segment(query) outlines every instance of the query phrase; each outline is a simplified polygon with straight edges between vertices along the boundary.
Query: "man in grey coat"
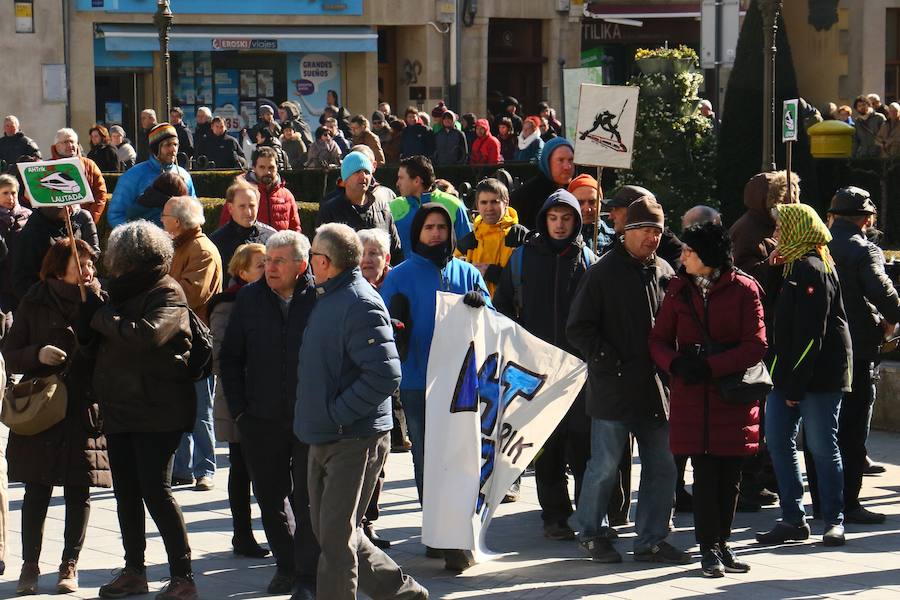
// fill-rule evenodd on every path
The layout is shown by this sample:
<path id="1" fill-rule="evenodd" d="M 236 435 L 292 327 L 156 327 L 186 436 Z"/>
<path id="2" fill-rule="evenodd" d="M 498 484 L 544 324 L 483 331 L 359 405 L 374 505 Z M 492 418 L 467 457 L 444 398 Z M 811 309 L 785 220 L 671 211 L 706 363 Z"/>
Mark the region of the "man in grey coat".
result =
<path id="1" fill-rule="evenodd" d="M 401 376 L 400 361 L 394 341 L 389 314 L 377 291 L 366 281 L 358 267 L 363 246 L 353 229 L 345 224 L 331 223 L 318 227 L 309 258 L 316 281 L 317 302 L 308 321 L 300 352 L 294 430 L 300 440 L 310 445 L 308 480 L 312 526 L 321 548 L 317 581 L 317 597 L 330 600 L 355 600 L 358 586 L 372 598 L 394 598 L 400 600 L 427 600 L 429 592 L 401 570 L 394 561 L 369 541 L 359 526 L 390 448 L 390 432 L 392 428 L 391 395 L 397 390 Z"/>

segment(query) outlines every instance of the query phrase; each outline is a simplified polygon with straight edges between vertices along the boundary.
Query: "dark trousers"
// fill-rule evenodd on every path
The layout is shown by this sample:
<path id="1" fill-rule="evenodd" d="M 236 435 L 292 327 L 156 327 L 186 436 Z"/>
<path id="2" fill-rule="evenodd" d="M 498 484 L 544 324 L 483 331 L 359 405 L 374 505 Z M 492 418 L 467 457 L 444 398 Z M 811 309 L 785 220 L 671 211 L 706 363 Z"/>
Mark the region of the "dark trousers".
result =
<path id="1" fill-rule="evenodd" d="M 297 439 L 290 428 L 286 428 L 284 423 L 256 418 L 245 414 L 237 422 L 243 439 L 241 445 L 253 485 L 255 495 L 261 512 L 263 525 L 269 545 L 275 557 L 277 568 L 282 572 L 295 574 L 304 581 L 311 582 L 315 580 L 319 548 L 312 531 L 309 513 L 309 499 L 307 481 L 308 446 Z"/>
<path id="2" fill-rule="evenodd" d="M 327 444 L 313 445 L 309 453 L 309 487 L 312 502 L 311 509 L 314 529 L 322 547 L 317 584 L 317 598 L 331 600 L 355 600 L 359 588 L 373 599 L 416 600 L 426 596 L 420 585 L 401 569 L 390 557 L 372 544 L 357 525 L 369 503 L 378 475 L 383 468 L 390 448 L 389 433 L 383 433 L 366 438 L 346 439 Z"/>
<path id="3" fill-rule="evenodd" d="M 720 542 L 725 543 L 730 537 L 740 484 L 743 457 L 704 455 L 691 455 L 694 479 L 692 491 L 695 532 L 695 538 L 703 551 Z"/>
<path id="4" fill-rule="evenodd" d="M 228 482 L 228 498 L 232 516 L 233 525 L 234 541 L 248 541 L 253 538 L 251 515 L 251 479 L 240 443 L 229 443 L 229 456 L 230 466 Z"/>
<path id="5" fill-rule="evenodd" d="M 875 397 L 874 363 L 863 361 L 854 361 L 852 380 L 852 391 L 844 393 L 840 408 L 837 438 L 843 466 L 844 492 L 844 512 L 851 511 L 860 507 L 859 496 L 867 461 L 866 445 Z M 804 456 L 807 469 L 807 476 L 815 513 L 819 513 L 818 479 L 812 457 L 804 444 Z"/>
<path id="6" fill-rule="evenodd" d="M 117 513 L 125 551 L 125 565 L 140 570 L 144 569 L 146 542 L 144 504 L 146 506 L 161 535 L 166 549 L 171 576 L 191 576 L 191 555 L 186 528 L 180 507 L 172 495 L 170 486 L 174 457 L 182 436 L 182 431 L 152 432 L 107 434 L 108 454 L 117 505 Z"/>
<path id="7" fill-rule="evenodd" d="M 542 511 L 542 518 L 545 523 L 556 523 L 566 526 L 569 516 L 573 513 L 572 502 L 568 492 L 567 464 L 570 468 L 575 480 L 575 497 L 576 503 L 579 496 L 587 463 L 590 457 L 590 430 L 581 431 L 578 427 L 572 427 L 571 419 L 576 418 L 587 420 L 587 416 L 573 415 L 570 411 L 550 436 L 533 464 L 538 498 Z"/>
<path id="8" fill-rule="evenodd" d="M 22 534 L 23 560 L 27 562 L 38 562 L 41 554 L 42 542 L 45 521 L 53 490 L 52 486 L 26 482 L 22 510 Z M 90 495 L 88 486 L 64 486 L 65 506 L 64 545 L 61 561 L 78 560 L 85 538 L 90 511 Z"/>

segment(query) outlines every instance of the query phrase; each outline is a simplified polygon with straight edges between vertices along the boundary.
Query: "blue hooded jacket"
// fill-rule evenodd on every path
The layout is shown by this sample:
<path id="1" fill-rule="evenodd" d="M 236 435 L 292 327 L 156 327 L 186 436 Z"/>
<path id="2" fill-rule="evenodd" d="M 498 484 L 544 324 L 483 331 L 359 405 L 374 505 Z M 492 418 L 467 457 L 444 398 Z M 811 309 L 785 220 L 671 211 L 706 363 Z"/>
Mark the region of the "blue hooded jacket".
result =
<path id="1" fill-rule="evenodd" d="M 129 221 L 129 212 L 141 194 L 165 171 L 174 170 L 183 178 L 187 186 L 188 196 L 195 197 L 195 189 L 190 174 L 180 166 L 170 165 L 164 168 L 156 158 L 152 156 L 147 160 L 136 165 L 121 175 L 116 184 L 113 195 L 107 207 L 107 220 L 112 228 Z M 145 218 L 161 226 L 161 210 L 150 209 L 147 213 L 134 218 Z"/>
<path id="2" fill-rule="evenodd" d="M 488 306 L 492 306 L 488 288 L 480 272 L 473 265 L 452 257 L 441 270 L 428 258 L 418 253 L 418 243 L 410 246 L 409 258 L 389 272 L 380 290 L 382 297 L 389 308 L 394 308 L 404 297 L 409 306 L 409 315 L 402 319 L 409 336 L 409 351 L 402 363 L 402 380 L 400 386 L 401 390 L 424 390 L 428 362 L 435 324 L 436 292 L 441 291 L 462 294 L 474 290 L 482 291 Z M 451 222 L 449 212 L 442 204 L 430 203 L 422 206 L 415 214 L 411 228 L 411 239 L 418 240 L 426 217 L 432 212 L 439 211 Z M 456 246 L 454 229 L 450 226 L 449 252 L 447 256 L 452 256 Z M 391 316 L 397 318 L 396 310 L 391 310 Z"/>

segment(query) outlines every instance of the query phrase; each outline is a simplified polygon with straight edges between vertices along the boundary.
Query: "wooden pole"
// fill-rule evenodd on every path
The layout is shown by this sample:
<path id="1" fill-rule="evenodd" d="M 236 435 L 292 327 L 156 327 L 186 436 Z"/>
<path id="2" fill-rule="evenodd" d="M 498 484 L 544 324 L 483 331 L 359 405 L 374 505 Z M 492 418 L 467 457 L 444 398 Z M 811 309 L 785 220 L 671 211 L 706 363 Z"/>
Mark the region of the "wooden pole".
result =
<path id="1" fill-rule="evenodd" d="M 602 196 L 601 192 L 602 186 L 602 177 L 604 166 L 597 166 L 598 199 L 595 214 L 595 219 L 594 223 L 595 227 L 593 237 L 593 249 L 594 253 L 599 255 L 599 249 L 597 248 L 599 235 L 601 204 Z"/>
<path id="2" fill-rule="evenodd" d="M 791 175 L 792 171 L 792 141 L 786 141 L 786 164 L 787 186 L 787 202 L 793 202 L 792 187 L 793 187 Z"/>
<path id="3" fill-rule="evenodd" d="M 72 252 L 72 256 L 76 263 L 79 277 L 78 282 L 79 289 L 82 302 L 86 302 L 86 289 L 84 285 L 82 267 L 79 258 L 68 206 L 63 207 L 64 211 L 66 226 Z"/>

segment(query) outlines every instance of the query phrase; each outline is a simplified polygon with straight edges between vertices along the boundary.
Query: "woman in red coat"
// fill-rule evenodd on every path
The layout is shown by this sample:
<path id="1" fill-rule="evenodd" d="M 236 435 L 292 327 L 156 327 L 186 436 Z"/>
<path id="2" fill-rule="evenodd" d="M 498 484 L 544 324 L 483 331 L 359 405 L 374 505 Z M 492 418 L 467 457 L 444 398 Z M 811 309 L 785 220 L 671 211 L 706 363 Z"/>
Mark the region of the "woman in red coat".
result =
<path id="1" fill-rule="evenodd" d="M 475 127 L 476 137 L 473 142 L 470 157 L 470 164 L 477 165 L 490 165 L 503 163 L 504 160 L 501 154 L 501 147 L 500 142 L 496 137 L 491 134 L 489 123 L 487 119 L 477 119 Z"/>
<path id="2" fill-rule="evenodd" d="M 733 267 L 730 238 L 722 225 L 706 223 L 688 228 L 683 235 L 682 268 L 670 284 L 650 337 L 651 354 L 657 365 L 670 374 L 670 444 L 673 454 L 690 456 L 694 471 L 693 506 L 696 538 L 701 550 L 703 576 L 720 577 L 726 572 L 747 572 L 751 567 L 739 561 L 728 545 L 739 488 L 742 458 L 757 452 L 759 437 L 759 403 L 738 405 L 724 403 L 713 379 L 740 372 L 758 363 L 763 357 L 767 348 L 759 288 L 756 281 Z M 711 341 L 729 349 L 710 355 L 706 350 L 704 327 Z"/>

